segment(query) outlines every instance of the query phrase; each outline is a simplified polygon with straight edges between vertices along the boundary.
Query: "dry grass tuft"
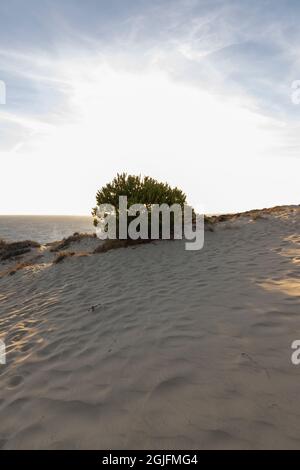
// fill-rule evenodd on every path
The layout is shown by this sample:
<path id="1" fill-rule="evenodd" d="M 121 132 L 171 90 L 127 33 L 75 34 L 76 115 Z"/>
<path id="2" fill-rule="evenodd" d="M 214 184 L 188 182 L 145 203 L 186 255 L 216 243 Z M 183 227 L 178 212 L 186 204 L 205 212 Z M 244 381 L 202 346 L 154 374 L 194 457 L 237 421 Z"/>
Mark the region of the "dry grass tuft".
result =
<path id="1" fill-rule="evenodd" d="M 0 274 L 0 278 L 1 278 L 7 275 L 11 275 L 11 276 L 15 274 L 19 271 L 23 270 L 25 268 L 33 266 L 36 263 L 32 262 L 35 260 L 28 260 L 30 261 L 15 264 L 14 266 L 1 272 Z"/>
<path id="2" fill-rule="evenodd" d="M 82 240 L 92 238 L 96 238 L 96 234 L 91 234 L 81 233 L 75 232 L 74 234 L 68 237 L 63 239 L 62 241 L 56 242 L 47 245 L 52 245 L 52 248 L 49 250 L 52 252 L 56 252 L 67 249 L 72 243 L 80 243 Z"/>
<path id="3" fill-rule="evenodd" d="M 32 248 L 39 248 L 40 244 L 36 242 L 28 240 L 18 242 L 8 243 L 7 243 L 2 240 L 0 242 L 0 260 L 3 261 L 9 260 L 27 253 L 31 251 Z"/>
<path id="4" fill-rule="evenodd" d="M 64 252 L 60 252 L 53 261 L 53 264 L 57 264 L 65 260 L 66 258 L 74 256 L 76 254 L 73 252 L 68 252 L 62 251 Z"/>
<path id="5" fill-rule="evenodd" d="M 95 249 L 93 253 L 97 254 L 106 252 L 114 249 L 125 248 L 133 246 L 148 243 L 155 240 L 145 240 L 139 239 L 135 240 L 129 239 L 123 240 L 117 239 L 115 240 L 107 240 L 101 245 Z"/>
<path id="6" fill-rule="evenodd" d="M 19 271 L 23 269 L 32 265 L 30 262 L 22 262 L 24 263 L 19 263 L 16 265 L 6 273 L 9 275 L 13 275 L 17 273 Z"/>

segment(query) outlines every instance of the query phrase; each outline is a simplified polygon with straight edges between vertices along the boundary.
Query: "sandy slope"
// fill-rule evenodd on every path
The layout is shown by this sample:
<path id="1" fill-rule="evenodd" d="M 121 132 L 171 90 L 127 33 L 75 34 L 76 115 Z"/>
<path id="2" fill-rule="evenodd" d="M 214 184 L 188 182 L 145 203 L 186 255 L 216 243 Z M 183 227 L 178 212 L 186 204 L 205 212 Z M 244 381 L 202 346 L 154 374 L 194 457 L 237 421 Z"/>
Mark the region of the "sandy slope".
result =
<path id="1" fill-rule="evenodd" d="M 5 339 L 8 350 L 6 366 L 0 364 L 0 439 L 3 448 L 261 448 L 300 448 L 300 368 L 291 363 L 291 343 L 300 336 L 300 207 L 267 214 L 255 221 L 248 217 L 218 224 L 213 233 L 207 232 L 204 249 L 198 252 L 185 252 L 183 242 L 162 242 L 85 257 L 68 258 L 61 264 L 42 263 L 0 279 L 0 337 Z"/>

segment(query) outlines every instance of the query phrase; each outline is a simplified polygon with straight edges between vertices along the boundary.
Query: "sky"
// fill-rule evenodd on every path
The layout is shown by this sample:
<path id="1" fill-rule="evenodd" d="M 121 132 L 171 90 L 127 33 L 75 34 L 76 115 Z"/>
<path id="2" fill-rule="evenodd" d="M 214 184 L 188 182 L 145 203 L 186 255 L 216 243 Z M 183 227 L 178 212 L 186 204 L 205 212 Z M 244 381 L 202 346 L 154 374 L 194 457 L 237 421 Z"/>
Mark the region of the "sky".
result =
<path id="1" fill-rule="evenodd" d="M 0 214 L 89 214 L 94 206 L 96 191 L 120 172 L 147 175 L 180 187 L 187 194 L 188 202 L 198 210 L 208 213 L 231 212 L 284 204 L 300 204 L 299 176 L 300 172 L 300 2 L 296 0 L 105 0 L 11 0 L 0 5 Z"/>

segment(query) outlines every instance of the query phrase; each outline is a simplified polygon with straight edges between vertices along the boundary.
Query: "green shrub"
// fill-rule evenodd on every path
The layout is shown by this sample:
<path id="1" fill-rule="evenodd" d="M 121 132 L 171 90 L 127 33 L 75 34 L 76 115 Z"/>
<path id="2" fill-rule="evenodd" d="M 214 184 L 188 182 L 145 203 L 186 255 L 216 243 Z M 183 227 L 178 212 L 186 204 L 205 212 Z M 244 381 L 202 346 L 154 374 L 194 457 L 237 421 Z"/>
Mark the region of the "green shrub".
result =
<path id="1" fill-rule="evenodd" d="M 178 187 L 171 188 L 169 184 L 160 182 L 148 176 L 143 177 L 134 175 L 129 175 L 123 173 L 117 175 L 112 182 L 102 187 L 96 194 L 96 201 L 97 205 L 108 204 L 113 205 L 116 211 L 117 229 L 117 238 L 118 236 L 119 202 L 119 196 L 127 196 L 127 204 L 128 208 L 134 204 L 143 204 L 148 212 L 148 218 L 150 222 L 152 204 L 166 204 L 171 207 L 174 204 L 178 204 L 183 208 L 186 203 L 186 196 Z M 94 224 L 96 227 L 98 223 L 97 212 L 97 206 L 92 211 L 94 219 Z M 171 234 L 174 224 L 174 218 L 171 212 Z M 127 222 L 128 226 L 135 216 L 128 216 Z M 149 222 L 149 233 L 151 224 Z M 161 217 L 160 219 L 160 227 L 161 225 Z"/>

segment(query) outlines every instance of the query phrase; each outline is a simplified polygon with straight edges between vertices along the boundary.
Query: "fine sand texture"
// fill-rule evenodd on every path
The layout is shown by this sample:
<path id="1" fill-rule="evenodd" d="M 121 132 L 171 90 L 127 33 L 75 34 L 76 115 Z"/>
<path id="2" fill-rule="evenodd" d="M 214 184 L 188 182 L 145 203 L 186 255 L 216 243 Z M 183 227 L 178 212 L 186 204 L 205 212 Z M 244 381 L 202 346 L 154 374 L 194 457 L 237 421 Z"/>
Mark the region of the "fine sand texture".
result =
<path id="1" fill-rule="evenodd" d="M 100 242 L 91 236 L 50 246 L 34 247 L 22 254 L 0 262 L 0 338 L 5 341 L 7 352 L 6 365 L 0 365 L 0 446 L 4 449 L 227 449 L 300 448 L 300 366 L 293 365 L 291 343 L 300 338 L 300 206 L 290 206 L 212 220 L 210 230 L 206 230 L 204 248 L 199 251 L 184 251 L 184 241 L 160 241 L 92 254 Z M 62 249 L 64 256 L 55 262 Z"/>

